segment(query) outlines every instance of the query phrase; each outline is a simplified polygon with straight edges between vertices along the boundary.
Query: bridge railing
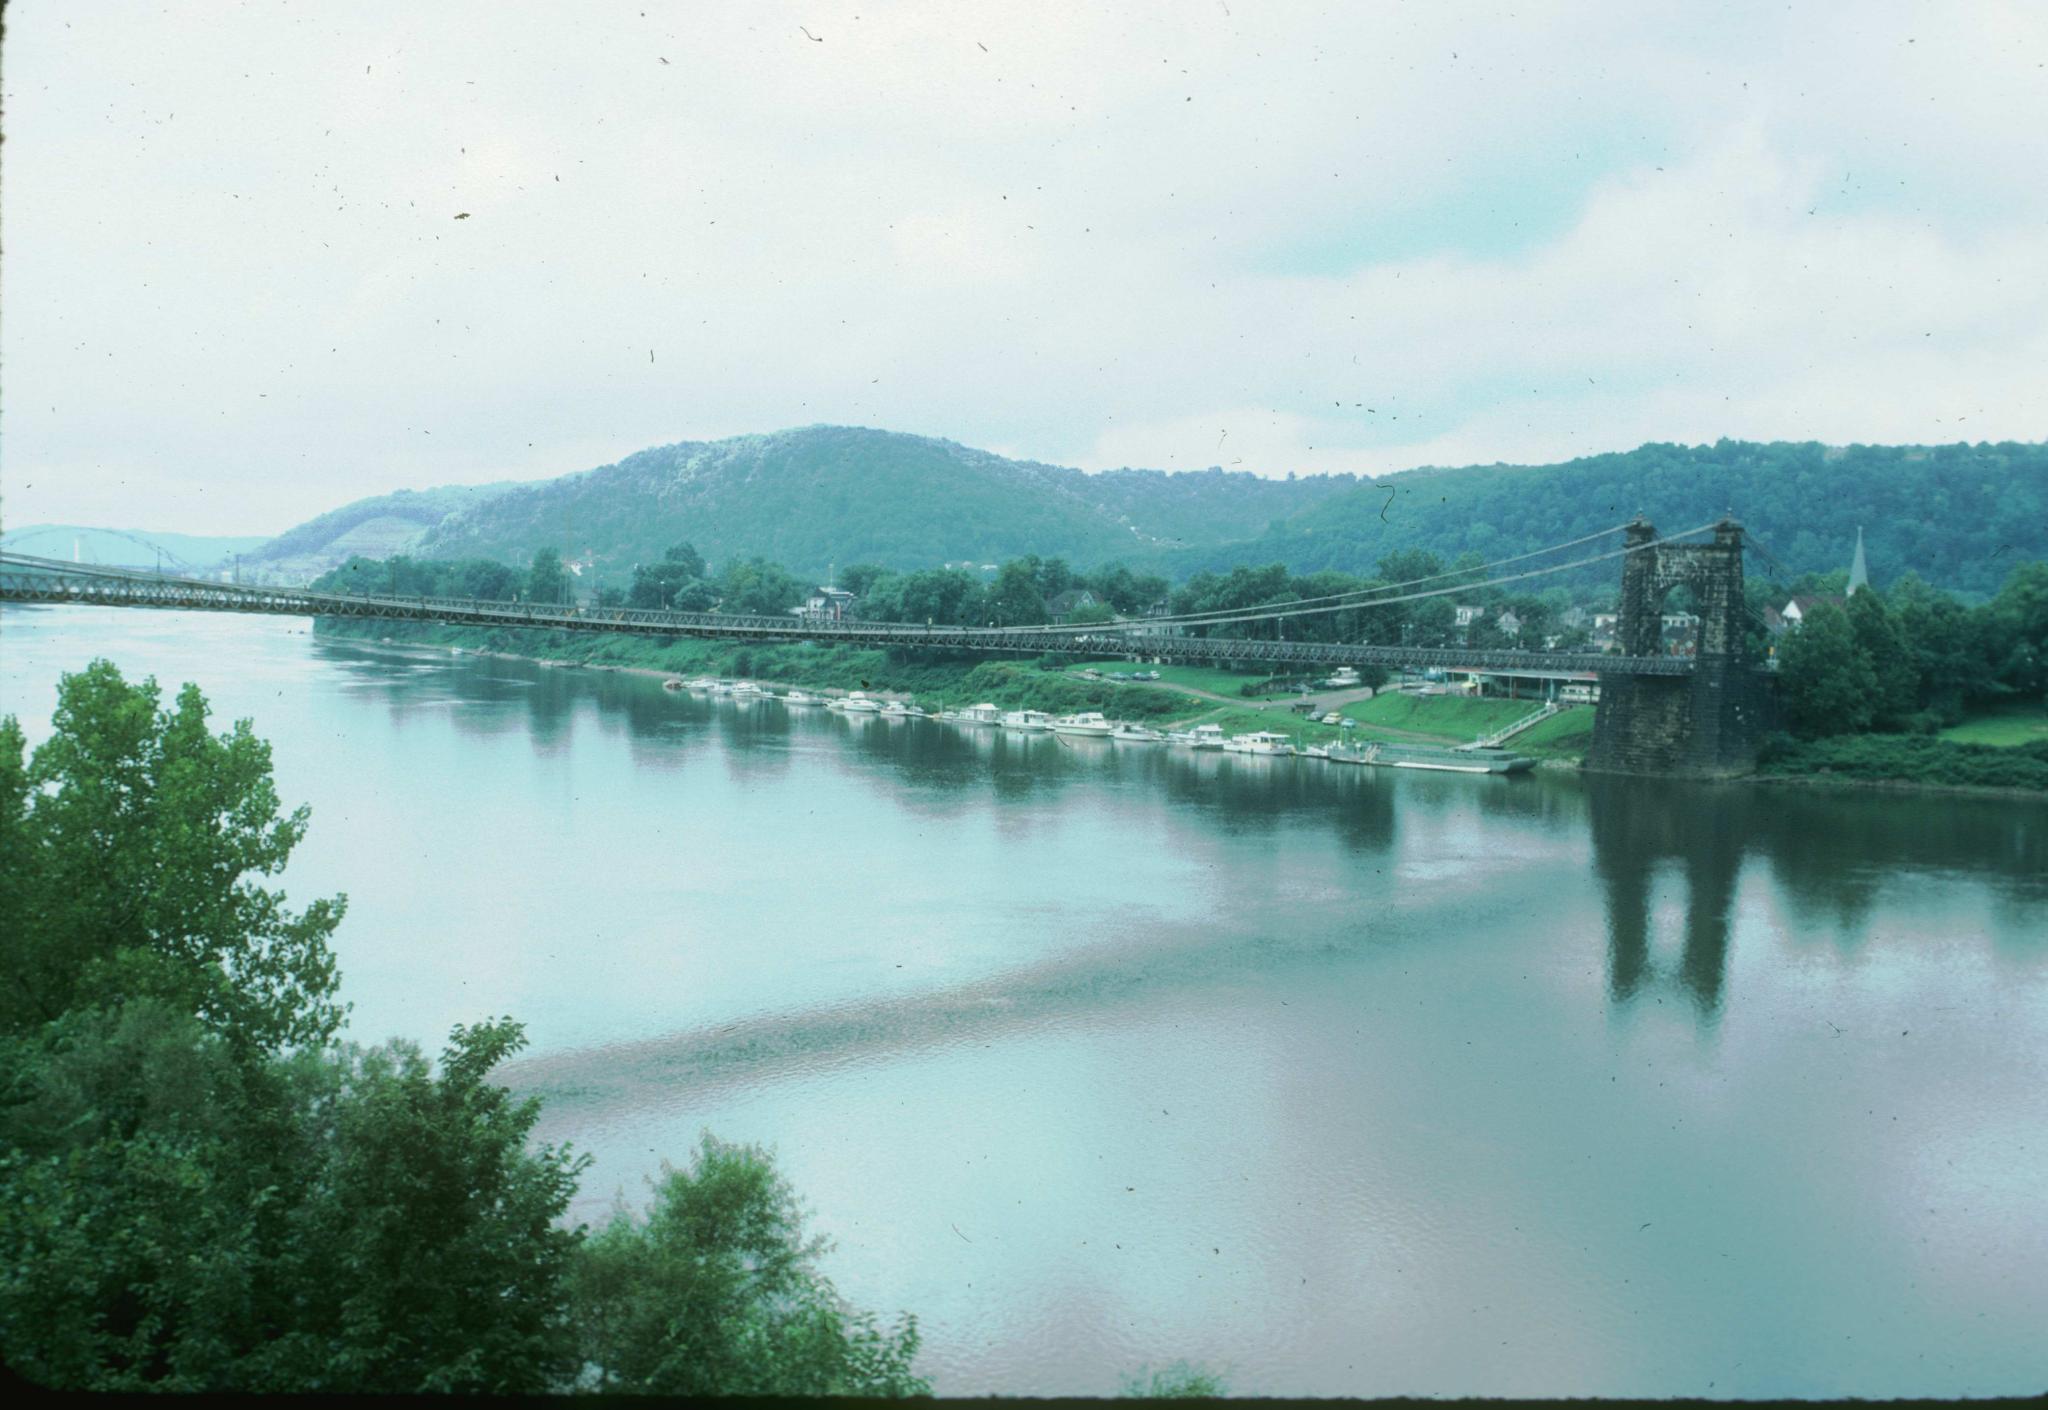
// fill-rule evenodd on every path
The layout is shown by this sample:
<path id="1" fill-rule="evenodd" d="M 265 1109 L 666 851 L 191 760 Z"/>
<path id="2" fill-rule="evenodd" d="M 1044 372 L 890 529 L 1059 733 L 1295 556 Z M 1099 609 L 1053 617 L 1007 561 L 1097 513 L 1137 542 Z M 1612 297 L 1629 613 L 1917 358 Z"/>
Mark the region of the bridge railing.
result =
<path id="1" fill-rule="evenodd" d="M 1587 652 L 1553 652 L 1187 636 L 1140 621 L 1073 626 L 968 627 L 866 622 L 831 622 L 800 617 L 661 611 L 645 609 L 321 592 L 306 589 L 239 585 L 0 554 L 0 601 L 93 603 L 107 605 L 442 622 L 459 625 L 796 642 L 812 641 L 864 646 L 937 648 L 1025 655 L 1092 652 L 1193 662 L 1257 662 L 1304 665 L 1362 665 L 1486 672 L 1526 670 L 1675 675 L 1691 672 L 1692 660 L 1668 657 L 1619 657 Z"/>

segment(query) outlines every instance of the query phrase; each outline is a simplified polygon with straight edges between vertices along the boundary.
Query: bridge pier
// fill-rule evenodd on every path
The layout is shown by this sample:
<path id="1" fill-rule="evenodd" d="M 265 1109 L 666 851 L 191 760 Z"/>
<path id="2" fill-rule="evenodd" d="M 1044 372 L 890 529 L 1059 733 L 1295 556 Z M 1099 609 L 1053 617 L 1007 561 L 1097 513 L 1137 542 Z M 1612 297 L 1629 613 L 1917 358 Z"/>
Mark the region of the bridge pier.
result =
<path id="1" fill-rule="evenodd" d="M 1758 746 L 1775 719 L 1773 682 L 1747 658 L 1741 524 L 1730 518 L 1716 524 L 1711 544 L 1657 544 L 1654 526 L 1639 517 L 1626 530 L 1626 544 L 1636 550 L 1625 557 L 1616 635 L 1624 658 L 1652 657 L 1661 653 L 1663 605 L 1671 590 L 1683 583 L 1692 591 L 1701 621 L 1694 670 L 1685 676 L 1652 675 L 1602 669 L 1593 743 L 1585 768 L 1599 772 L 1714 777 L 1736 776 L 1753 770 Z"/>

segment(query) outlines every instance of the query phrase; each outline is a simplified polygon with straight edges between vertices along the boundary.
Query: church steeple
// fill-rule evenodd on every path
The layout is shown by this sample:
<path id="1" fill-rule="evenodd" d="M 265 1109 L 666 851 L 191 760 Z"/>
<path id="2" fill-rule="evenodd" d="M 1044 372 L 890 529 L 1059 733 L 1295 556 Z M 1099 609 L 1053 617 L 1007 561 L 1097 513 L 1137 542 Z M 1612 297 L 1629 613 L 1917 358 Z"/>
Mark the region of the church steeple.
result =
<path id="1" fill-rule="evenodd" d="M 1867 566 L 1861 526 L 1858 526 L 1856 544 L 1848 578 L 1847 595 L 1853 596 L 1859 589 L 1868 586 Z"/>

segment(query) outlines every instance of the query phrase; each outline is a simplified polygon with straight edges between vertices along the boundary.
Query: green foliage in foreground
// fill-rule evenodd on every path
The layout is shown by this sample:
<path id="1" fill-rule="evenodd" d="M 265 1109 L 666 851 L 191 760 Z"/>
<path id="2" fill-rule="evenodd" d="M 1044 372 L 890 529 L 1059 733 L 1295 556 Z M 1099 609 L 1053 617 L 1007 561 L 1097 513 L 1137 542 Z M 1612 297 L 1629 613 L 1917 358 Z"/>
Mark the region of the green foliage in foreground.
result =
<path id="1" fill-rule="evenodd" d="M 1796 741 L 1780 735 L 1767 742 L 1758 771 L 1775 776 L 1822 776 L 1933 785 L 2009 788 L 2048 792 L 2048 741 L 2007 747 L 1962 744 L 1925 736 L 1875 735 L 1840 735 L 1818 740 Z"/>
<path id="2" fill-rule="evenodd" d="M 339 981 L 327 943 L 345 910 L 345 897 L 317 901 L 297 914 L 254 879 L 279 872 L 308 825 L 306 809 L 282 817 L 271 777 L 269 748 L 242 722 L 220 737 L 208 732 L 206 701 L 189 684 L 167 710 L 153 681 L 131 686 L 103 660 L 63 680 L 51 738 L 26 759 L 24 734 L 12 718 L 0 722 L 0 904 L 6 919 L 6 982 L 0 985 L 0 1031 L 21 1031 L 71 1010 L 143 995 L 163 997 L 233 1043 L 268 1052 L 333 1036 L 343 1016 L 333 997 Z"/>
<path id="3" fill-rule="evenodd" d="M 827 1242 L 806 1235 L 796 1198 L 759 1148 L 723 1144 L 707 1134 L 686 1171 L 665 1165 L 652 1209 L 641 1219 L 622 1208 L 584 1246 L 575 1270 L 575 1307 L 586 1381 L 600 1389 L 669 1396 L 850 1394 L 892 1396 L 928 1394 L 928 1385 L 910 1369 L 919 1342 L 914 1319 L 904 1316 L 893 1331 L 882 1331 L 871 1314 L 849 1312 L 815 1264 Z"/>
<path id="4" fill-rule="evenodd" d="M 329 934 L 342 915 L 339 898 L 294 915 L 251 878 L 280 870 L 306 828 L 305 810 L 280 817 L 266 749 L 244 722 L 216 738 L 194 687 L 163 711 L 154 682 L 130 685 L 107 662 L 61 680 L 54 736 L 27 758 L 18 722 L 0 721 L 0 1343 L 10 1369 L 45 1387 L 112 1391 L 537 1393 L 585 1385 L 712 1394 L 919 1394 L 914 1322 L 887 1332 L 842 1304 L 819 1272 L 791 1198 L 762 1153 L 707 1144 L 687 1174 L 669 1176 L 646 1226 L 618 1220 L 594 1239 L 562 1222 L 585 1162 L 565 1148 L 528 1145 L 540 1108 L 489 1079 L 525 1040 L 510 1018 L 456 1028 L 437 1065 L 404 1041 L 368 1048 L 341 1042 Z"/>

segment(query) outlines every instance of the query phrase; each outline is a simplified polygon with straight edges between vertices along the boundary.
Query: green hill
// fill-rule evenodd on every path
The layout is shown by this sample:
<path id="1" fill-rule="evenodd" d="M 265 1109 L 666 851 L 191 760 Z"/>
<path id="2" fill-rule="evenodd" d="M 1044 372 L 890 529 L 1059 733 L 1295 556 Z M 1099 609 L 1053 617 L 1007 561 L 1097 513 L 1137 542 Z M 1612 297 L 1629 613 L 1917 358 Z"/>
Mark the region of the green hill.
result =
<path id="1" fill-rule="evenodd" d="M 504 492 L 507 483 L 478 486 L 449 486 L 421 491 L 405 490 L 352 502 L 306 522 L 266 542 L 242 559 L 243 572 L 288 581 L 307 581 L 355 556 L 381 559 L 396 553 L 412 552 L 430 530 L 463 507 Z"/>
<path id="2" fill-rule="evenodd" d="M 1857 530 L 1863 529 L 1873 581 L 1881 586 L 1910 570 L 1938 586 L 1973 594 L 1993 594 L 2016 561 L 2048 558 L 2048 445 L 2028 443 L 1895 447 L 1723 441 L 1711 446 L 1646 445 L 1635 450 L 1542 466 L 1501 465 L 1414 470 L 1343 490 L 1245 542 L 1185 549 L 1165 556 L 1159 565 L 1173 576 L 1282 562 L 1298 573 L 1327 569 L 1364 571 L 1391 550 L 1422 547 L 1449 559 L 1468 550 L 1492 560 L 1581 537 L 1645 512 L 1660 529 L 1676 532 L 1717 518 L 1730 508 L 1790 574 L 1846 569 Z"/>
<path id="3" fill-rule="evenodd" d="M 807 578 L 862 561 L 906 570 L 956 562 L 995 563 L 1020 555 L 1061 556 L 1083 569 L 1114 561 L 1172 576 L 1281 562 L 1297 573 L 1331 569 L 1367 574 L 1386 553 L 1409 548 L 1498 559 L 1580 537 L 1644 512 L 1668 532 L 1707 522 L 1732 508 L 1789 575 L 1844 569 L 1859 526 L 1879 586 L 1910 570 L 1946 589 L 1988 596 L 2018 560 L 2048 558 L 2048 446 L 2024 443 L 1903 447 L 1734 442 L 1695 447 L 1659 444 L 1552 465 L 1425 468 L 1368 481 L 1345 475 L 1276 481 L 1240 473 L 1122 470 L 1094 473 L 998 456 L 947 441 L 860 428 L 813 427 L 771 434 L 654 447 L 604 467 L 537 482 L 405 492 L 358 501 L 292 530 L 242 558 L 244 566 L 307 579 L 355 554 L 526 562 L 542 546 L 595 559 L 590 581 L 617 583 L 679 541 L 689 540 L 714 565 L 759 554 Z M 1613 580 L 1612 564 L 1588 570 L 1587 582 Z"/>
<path id="4" fill-rule="evenodd" d="M 1218 471 L 1180 475 L 1133 469 L 1091 475 L 1074 469 L 1014 460 L 941 440 L 868 429 L 822 426 L 713 442 L 687 442 L 647 450 L 600 469 L 507 489 L 462 508 L 425 534 L 410 551 L 442 558 L 481 556 L 523 562 L 537 547 L 556 546 L 569 556 L 594 555 L 598 577 L 613 581 L 680 540 L 688 540 L 713 563 L 760 554 L 806 576 L 822 575 L 832 563 L 873 562 L 904 570 L 960 561 L 993 562 L 1029 553 L 1066 556 L 1078 566 L 1156 554 L 1182 543 L 1214 544 L 1257 535 L 1271 522 L 1352 487 L 1350 476 L 1279 481 Z"/>

